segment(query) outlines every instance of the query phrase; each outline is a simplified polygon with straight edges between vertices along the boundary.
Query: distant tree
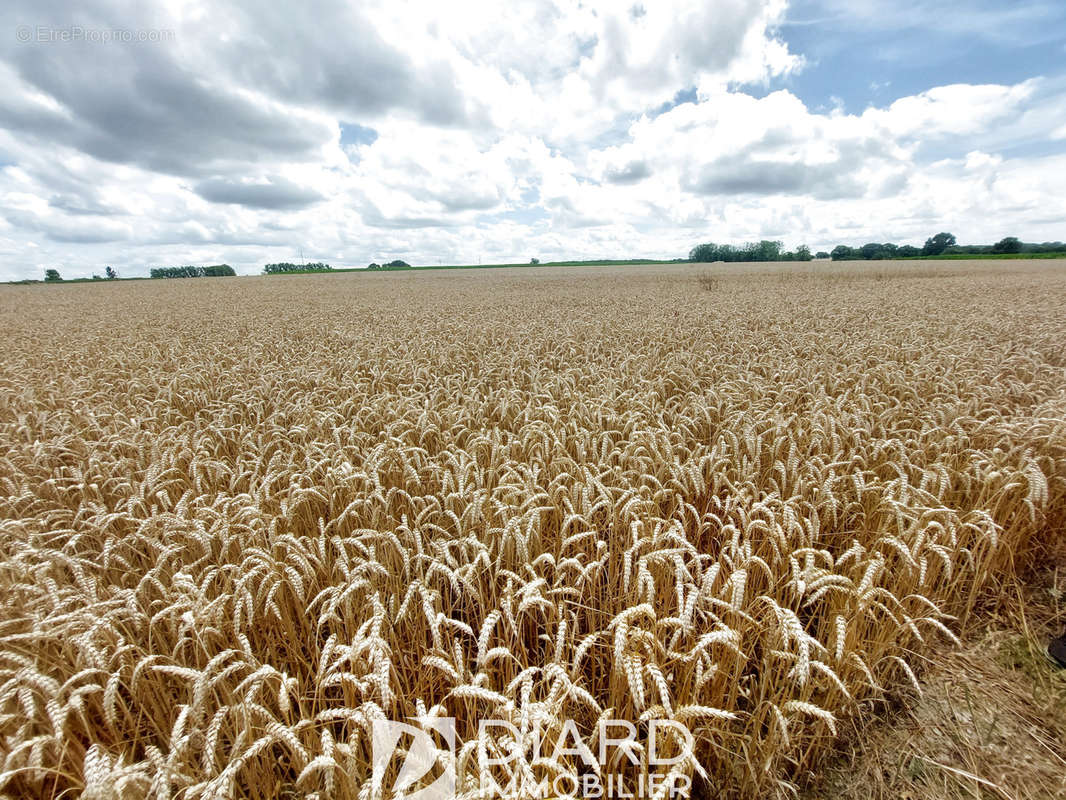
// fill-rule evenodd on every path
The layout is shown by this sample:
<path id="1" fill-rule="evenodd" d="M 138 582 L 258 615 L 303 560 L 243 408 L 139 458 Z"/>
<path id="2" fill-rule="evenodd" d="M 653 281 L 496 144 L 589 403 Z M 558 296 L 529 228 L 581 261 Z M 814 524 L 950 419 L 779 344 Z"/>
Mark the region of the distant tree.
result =
<path id="1" fill-rule="evenodd" d="M 118 274 L 112 266 L 106 266 L 105 270 L 106 280 L 114 280 L 118 278 Z"/>
<path id="2" fill-rule="evenodd" d="M 203 267 L 202 270 L 203 277 L 224 277 L 235 276 L 236 274 L 235 270 L 229 265 L 225 264 Z"/>
<path id="3" fill-rule="evenodd" d="M 92 280 L 95 281 L 100 281 L 104 279 L 98 274 L 93 273 L 95 274 L 92 274 Z"/>
<path id="4" fill-rule="evenodd" d="M 957 244 L 956 238 L 953 234 L 946 232 L 941 232 L 926 240 L 925 244 L 922 249 L 922 255 L 941 255 L 947 248 Z"/>
<path id="5" fill-rule="evenodd" d="M 738 247 L 730 245 L 719 245 L 712 243 L 699 244 L 690 250 L 688 261 L 697 263 L 755 261 L 809 261 L 812 257 L 809 247 L 801 245 L 794 251 L 785 251 L 783 242 L 770 240 L 763 240 L 757 243 L 750 242 Z"/>
<path id="6" fill-rule="evenodd" d="M 1016 237 L 1006 237 L 998 242 L 993 247 L 993 253 L 1014 254 L 1022 252 L 1022 242 Z"/>
<path id="7" fill-rule="evenodd" d="M 538 258 L 533 258 L 529 261 L 531 265 L 538 265 L 540 262 Z"/>
<path id="8" fill-rule="evenodd" d="M 761 240 L 755 248 L 753 261 L 775 261 L 779 260 L 784 246 L 782 241 Z"/>
<path id="9" fill-rule="evenodd" d="M 58 270 L 54 269 L 45 269 L 45 282 L 61 282 L 62 279 Z"/>
<path id="10" fill-rule="evenodd" d="M 368 265 L 367 269 L 372 270 L 378 270 L 382 269 L 381 265 L 375 262 L 373 262 Z"/>
<path id="11" fill-rule="evenodd" d="M 289 262 L 281 262 L 265 265 L 264 270 L 265 274 L 274 274 L 298 272 L 315 272 L 332 271 L 332 266 L 321 262 L 316 262 L 301 264 L 297 264 Z"/>
<path id="12" fill-rule="evenodd" d="M 703 263 L 721 260 L 718 254 L 719 249 L 717 245 L 713 243 L 704 243 L 696 246 L 689 252 L 689 261 Z"/>
<path id="13" fill-rule="evenodd" d="M 879 243 L 868 243 L 859 248 L 859 253 L 863 259 L 871 260 L 877 258 L 879 253 L 882 253 L 884 247 Z"/>
<path id="14" fill-rule="evenodd" d="M 204 267 L 189 265 L 177 267 L 158 267 L 150 268 L 150 277 L 167 279 L 180 278 L 189 278 L 235 276 L 236 272 L 231 266 L 224 264 Z"/>
<path id="15" fill-rule="evenodd" d="M 825 251 L 819 251 L 815 254 L 815 258 L 820 259 L 826 259 L 830 258 L 830 253 Z"/>
<path id="16" fill-rule="evenodd" d="M 191 265 L 184 265 L 186 266 L 150 268 L 150 277 L 171 279 L 180 278 L 194 278 L 203 276 L 203 268 Z"/>
<path id="17" fill-rule="evenodd" d="M 1022 242 L 1016 237 L 1006 237 L 993 245 L 985 244 L 958 245 L 954 235 L 947 232 L 942 232 L 926 240 L 922 249 L 912 245 L 897 245 L 893 243 L 868 243 L 858 248 L 852 248 L 845 245 L 838 245 L 827 255 L 834 260 L 853 259 L 886 259 L 962 255 L 980 256 L 990 254 L 1066 253 L 1066 244 L 1061 242 L 1029 243 Z M 744 259 L 758 259 L 759 246 L 748 244 L 740 251 Z M 782 253 L 779 258 L 798 257 L 799 249 L 796 253 Z M 818 257 L 825 255 L 821 250 Z"/>
<path id="18" fill-rule="evenodd" d="M 1028 253 L 1059 253 L 1066 252 L 1066 244 L 1057 241 L 1055 242 L 1033 243 L 1022 243 L 1022 248 L 1021 252 Z"/>
<path id="19" fill-rule="evenodd" d="M 399 259 L 397 259 L 384 264 L 383 267 L 385 269 L 410 269 L 411 265 L 406 262 Z"/>

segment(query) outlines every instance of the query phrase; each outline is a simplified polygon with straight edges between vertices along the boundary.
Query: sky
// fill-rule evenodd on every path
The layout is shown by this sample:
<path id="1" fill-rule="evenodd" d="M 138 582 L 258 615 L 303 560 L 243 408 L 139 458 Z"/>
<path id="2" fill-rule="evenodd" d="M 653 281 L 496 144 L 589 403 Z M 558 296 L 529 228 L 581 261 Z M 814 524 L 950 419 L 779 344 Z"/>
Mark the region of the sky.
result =
<path id="1" fill-rule="evenodd" d="M 347 268 L 399 258 L 417 265 L 592 258 L 683 258 L 694 245 L 774 239 L 819 250 L 874 241 L 918 244 L 944 229 L 964 243 L 990 243 L 1010 234 L 1028 241 L 1066 240 L 1066 4 L 1058 0 L 630 0 L 618 2 L 428 0 L 343 2 L 48 0 L 4 0 L 0 16 L 0 280 L 40 278 L 49 267 L 70 278 L 100 274 L 111 264 L 123 276 L 146 275 L 151 266 L 229 263 L 241 274 L 260 273 L 265 263 L 305 259 Z"/>

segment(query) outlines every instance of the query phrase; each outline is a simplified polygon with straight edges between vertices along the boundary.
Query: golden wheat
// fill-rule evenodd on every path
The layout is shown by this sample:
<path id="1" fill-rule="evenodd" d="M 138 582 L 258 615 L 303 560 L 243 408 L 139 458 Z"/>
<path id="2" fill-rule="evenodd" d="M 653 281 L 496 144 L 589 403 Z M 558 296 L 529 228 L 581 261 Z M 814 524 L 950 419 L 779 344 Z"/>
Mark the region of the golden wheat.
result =
<path id="1" fill-rule="evenodd" d="M 920 272 L 724 271 L 705 289 L 687 268 L 432 273 L 5 288 L 0 295 L 6 349 L 0 357 L 0 583 L 0 789 L 10 796 L 371 798 L 371 735 L 375 719 L 457 718 L 457 752 L 441 756 L 465 798 L 489 780 L 523 795 L 547 777 L 582 774 L 578 758 L 552 749 L 574 730 L 594 745 L 601 720 L 629 720 L 639 737 L 596 770 L 650 772 L 646 722 L 672 719 L 695 737 L 693 755 L 662 770 L 722 797 L 786 794 L 829 750 L 841 719 L 915 680 L 920 659 L 1011 572 L 1027 566 L 1066 519 L 1066 271 L 1056 264 L 956 266 L 926 281 Z M 511 722 L 515 728 L 477 729 L 487 717 Z M 487 765 L 486 755 L 514 754 L 505 767 Z"/>

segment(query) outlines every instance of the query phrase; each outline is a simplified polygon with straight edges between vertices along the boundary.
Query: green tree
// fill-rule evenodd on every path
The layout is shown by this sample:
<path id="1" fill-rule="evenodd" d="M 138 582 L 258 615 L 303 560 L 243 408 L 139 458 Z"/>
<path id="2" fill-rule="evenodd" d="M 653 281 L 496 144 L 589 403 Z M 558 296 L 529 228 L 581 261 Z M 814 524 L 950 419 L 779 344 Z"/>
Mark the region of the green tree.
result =
<path id="1" fill-rule="evenodd" d="M 106 266 L 105 270 L 106 280 L 114 280 L 118 278 L 118 274 L 112 266 Z"/>
<path id="2" fill-rule="evenodd" d="M 815 258 L 820 259 L 826 259 L 830 258 L 830 253 L 825 251 L 819 251 L 815 254 Z"/>
<path id="3" fill-rule="evenodd" d="M 927 239 L 922 249 L 922 255 L 941 255 L 947 248 L 957 244 L 956 238 L 953 234 L 946 232 L 941 232 Z"/>
<path id="4" fill-rule="evenodd" d="M 321 262 L 314 262 L 303 264 L 297 264 L 289 262 L 266 264 L 263 271 L 267 274 L 274 274 L 298 272 L 317 272 L 332 271 L 332 266 Z"/>
<path id="5" fill-rule="evenodd" d="M 689 261 L 693 262 L 704 263 L 722 260 L 719 254 L 719 249 L 717 245 L 713 243 L 704 243 L 696 246 L 689 252 Z"/>
<path id="6" fill-rule="evenodd" d="M 45 282 L 61 282 L 62 279 L 58 270 L 54 269 L 45 269 Z"/>
<path id="7" fill-rule="evenodd" d="M 844 245 L 839 245 L 831 251 L 830 255 L 833 261 L 842 260 L 846 260 L 853 259 L 857 257 L 856 251 L 852 248 Z"/>
<path id="8" fill-rule="evenodd" d="M 150 268 L 150 278 L 194 278 L 203 277 L 208 274 L 203 267 L 188 265 L 177 267 L 170 267 Z M 225 268 L 232 274 L 232 268 L 226 266 Z"/>
<path id="9" fill-rule="evenodd" d="M 993 252 L 997 253 L 1012 254 L 1020 253 L 1022 250 L 1022 242 L 1016 237 L 1011 236 L 1003 238 L 993 246 Z"/>
<path id="10" fill-rule="evenodd" d="M 775 261 L 779 260 L 784 246 L 782 241 L 761 240 L 755 249 L 755 258 L 752 260 L 761 261 Z"/>
<path id="11" fill-rule="evenodd" d="M 540 264 L 540 262 L 538 258 L 531 258 L 530 264 L 532 265 L 536 265 Z"/>
<path id="12" fill-rule="evenodd" d="M 235 270 L 230 265 L 224 264 L 219 265 L 213 265 L 202 268 L 203 272 L 201 273 L 206 277 L 222 277 L 235 276 L 236 274 Z"/>
<path id="13" fill-rule="evenodd" d="M 859 248 L 859 253 L 863 259 L 869 260 L 878 258 L 879 254 L 883 252 L 883 246 L 879 243 L 868 243 Z"/>

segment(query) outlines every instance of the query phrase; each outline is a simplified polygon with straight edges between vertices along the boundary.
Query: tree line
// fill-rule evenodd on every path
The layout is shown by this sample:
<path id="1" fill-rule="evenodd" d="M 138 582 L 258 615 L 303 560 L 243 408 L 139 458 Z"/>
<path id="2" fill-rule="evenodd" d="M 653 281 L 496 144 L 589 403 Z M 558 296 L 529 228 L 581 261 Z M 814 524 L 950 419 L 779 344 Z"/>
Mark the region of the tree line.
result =
<path id="1" fill-rule="evenodd" d="M 105 276 L 94 273 L 91 278 L 93 281 L 116 280 L 119 278 L 117 271 L 111 266 L 105 266 Z M 64 280 L 57 269 L 51 268 L 45 270 L 44 281 L 49 283 L 60 282 Z"/>
<path id="2" fill-rule="evenodd" d="M 948 232 L 941 232 L 929 238 L 921 248 L 911 245 L 897 245 L 893 243 L 868 243 L 856 248 L 840 245 L 836 247 L 827 255 L 834 260 L 881 260 L 901 258 L 930 257 L 956 255 L 1012 255 L 1066 252 L 1066 243 L 1060 242 L 1026 243 L 1013 236 L 1006 237 L 991 245 L 959 245 L 954 235 Z"/>
<path id="3" fill-rule="evenodd" d="M 697 245 L 689 252 L 689 262 L 707 262 L 722 261 L 726 262 L 775 261 L 810 261 L 813 257 L 809 248 L 805 245 L 801 245 L 794 251 L 785 251 L 783 242 L 767 240 L 763 240 L 757 243 L 752 242 L 739 246 L 724 244 L 706 243 Z"/>
<path id="4" fill-rule="evenodd" d="M 955 236 L 949 232 L 940 232 L 928 238 L 922 247 L 905 244 L 871 242 L 858 247 L 839 245 L 830 252 L 819 251 L 814 256 L 806 245 L 801 245 L 793 251 L 786 251 L 782 242 L 766 240 L 736 246 L 725 244 L 705 243 L 695 246 L 689 253 L 689 262 L 716 262 L 809 261 L 813 258 L 839 260 L 873 260 L 964 255 L 1012 255 L 1066 253 L 1066 242 L 1027 243 L 1010 235 L 991 245 L 959 245 Z"/>
<path id="5" fill-rule="evenodd" d="M 321 272 L 332 271 L 333 268 L 329 265 L 321 262 L 315 262 L 303 264 L 296 264 L 288 262 L 282 262 L 265 265 L 264 271 L 267 274 L 297 273 L 302 272 Z"/>
<path id="6" fill-rule="evenodd" d="M 384 270 L 407 269 L 412 269 L 411 265 L 404 261 L 397 259 L 384 264 L 370 263 L 366 269 L 373 270 Z"/>
<path id="7" fill-rule="evenodd" d="M 690 250 L 687 260 L 691 262 L 740 262 L 809 261 L 813 258 L 839 260 L 879 260 L 960 255 L 1021 255 L 1066 254 L 1066 243 L 1059 241 L 1028 244 L 1011 235 L 989 245 L 959 245 L 955 236 L 948 232 L 941 232 L 928 238 L 922 247 L 906 244 L 872 242 L 856 247 L 839 245 L 830 252 L 820 251 L 813 255 L 807 245 L 800 245 L 795 250 L 785 251 L 783 241 L 765 240 L 738 245 L 707 243 L 698 244 Z M 149 272 L 150 278 L 188 278 L 237 276 L 235 270 L 228 264 L 205 266 L 152 267 Z M 274 274 L 333 271 L 331 266 L 320 261 L 303 264 L 280 262 L 265 265 L 264 274 Z M 370 271 L 412 269 L 411 265 L 399 259 L 382 264 L 372 263 L 366 268 Z M 93 273 L 92 280 L 116 280 L 120 276 L 112 266 L 106 266 L 105 277 Z M 64 282 L 58 270 L 50 268 L 45 270 L 44 281 L 48 283 Z M 539 264 L 539 259 L 533 258 L 530 263 Z"/>
<path id="8" fill-rule="evenodd" d="M 196 266 L 188 265 L 176 267 L 150 267 L 149 278 L 161 278 L 165 279 L 180 278 L 221 277 L 235 276 L 236 272 L 229 264 L 206 266 Z"/>

